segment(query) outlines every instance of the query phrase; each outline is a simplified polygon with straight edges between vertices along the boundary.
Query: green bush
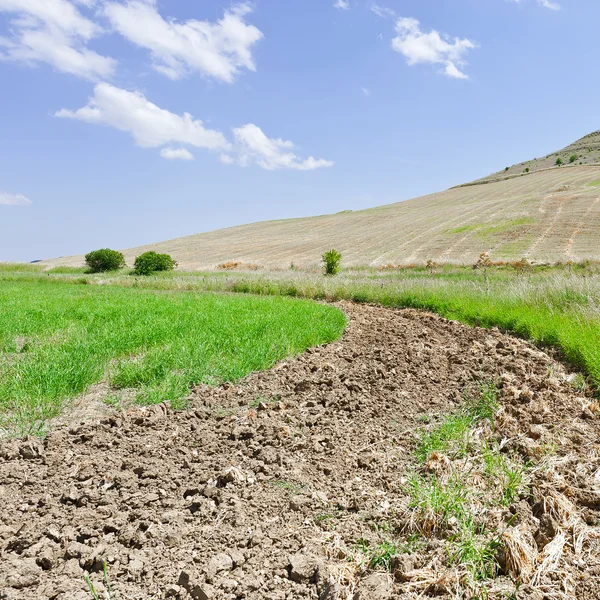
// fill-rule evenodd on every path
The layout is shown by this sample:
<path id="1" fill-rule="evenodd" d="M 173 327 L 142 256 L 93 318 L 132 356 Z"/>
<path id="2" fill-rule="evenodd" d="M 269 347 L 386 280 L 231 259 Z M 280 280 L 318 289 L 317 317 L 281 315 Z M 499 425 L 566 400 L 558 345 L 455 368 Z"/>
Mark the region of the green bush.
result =
<path id="1" fill-rule="evenodd" d="M 558 158 L 557 158 L 555 163 L 557 166 L 561 166 L 563 163 L 562 159 L 560 157 Z"/>
<path id="2" fill-rule="evenodd" d="M 91 272 L 96 273 L 117 270 L 126 266 L 123 254 L 111 249 L 105 248 L 103 249 L 99 249 L 86 254 L 85 261 Z"/>
<path id="3" fill-rule="evenodd" d="M 578 158 L 578 155 L 576 154 L 574 154 L 570 156 L 569 161 L 570 163 L 574 163 Z"/>
<path id="4" fill-rule="evenodd" d="M 337 250 L 331 249 L 323 254 L 322 259 L 326 275 L 334 275 L 338 273 L 340 269 L 340 265 L 342 256 Z"/>
<path id="5" fill-rule="evenodd" d="M 172 270 L 178 265 L 171 256 L 167 254 L 160 254 L 153 251 L 148 251 L 136 257 L 134 265 L 134 273 L 137 275 L 149 275 L 155 272 Z"/>

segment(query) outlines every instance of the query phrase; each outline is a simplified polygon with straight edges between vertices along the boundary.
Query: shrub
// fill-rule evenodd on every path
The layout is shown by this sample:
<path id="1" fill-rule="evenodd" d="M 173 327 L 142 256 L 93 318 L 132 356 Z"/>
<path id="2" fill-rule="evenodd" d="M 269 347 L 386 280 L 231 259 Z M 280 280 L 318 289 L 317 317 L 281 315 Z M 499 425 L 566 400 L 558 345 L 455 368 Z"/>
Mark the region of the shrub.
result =
<path id="1" fill-rule="evenodd" d="M 99 249 L 86 254 L 85 261 L 91 272 L 96 273 L 117 270 L 126 266 L 123 254 L 117 251 L 106 248 L 104 249 Z"/>
<path id="2" fill-rule="evenodd" d="M 578 155 L 574 154 L 570 156 L 569 161 L 570 163 L 574 163 L 578 158 Z"/>
<path id="3" fill-rule="evenodd" d="M 531 172 L 530 171 L 530 168 L 528 167 L 527 167 L 524 172 L 527 173 Z"/>
<path id="4" fill-rule="evenodd" d="M 178 265 L 171 256 L 167 254 L 159 254 L 153 251 L 149 251 L 140 255 L 135 259 L 134 268 L 134 273 L 137 275 L 149 275 L 155 272 L 172 270 Z"/>
<path id="5" fill-rule="evenodd" d="M 334 275 L 338 273 L 340 269 L 340 265 L 342 256 L 337 250 L 331 249 L 323 254 L 322 259 L 326 275 Z"/>
<path id="6" fill-rule="evenodd" d="M 556 160 L 555 164 L 558 166 L 561 166 L 563 163 L 562 159 L 559 156 Z"/>
<path id="7" fill-rule="evenodd" d="M 509 170 L 509 167 L 505 167 L 504 171 L 505 169 L 505 172 Z"/>

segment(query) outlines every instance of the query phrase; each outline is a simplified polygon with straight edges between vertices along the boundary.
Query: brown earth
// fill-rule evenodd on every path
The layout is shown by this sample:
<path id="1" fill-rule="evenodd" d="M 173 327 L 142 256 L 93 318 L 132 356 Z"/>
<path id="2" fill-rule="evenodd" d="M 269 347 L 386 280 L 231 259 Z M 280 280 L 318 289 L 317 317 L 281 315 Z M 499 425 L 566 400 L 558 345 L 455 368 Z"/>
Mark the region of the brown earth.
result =
<path id="1" fill-rule="evenodd" d="M 449 572 L 435 538 L 415 553 L 395 556 L 392 575 L 349 562 L 350 550 L 362 540 L 377 542 L 385 524 L 400 535 L 409 517 L 403 476 L 414 467 L 410 451 L 423 416 L 454 409 L 472 382 L 495 380 L 500 386 L 503 400 L 494 434 L 508 448 L 535 462 L 529 494 L 506 510 L 507 531 L 526 522 L 540 549 L 561 546 L 551 569 L 533 587 L 524 585 L 515 597 L 542 600 L 546 598 L 600 599 L 600 557 L 592 552 L 600 511 L 600 468 L 597 405 L 574 391 L 562 366 L 529 344 L 495 331 L 472 328 L 421 312 L 342 304 L 351 322 L 342 340 L 277 365 L 272 371 L 254 374 L 238 384 L 194 390 L 189 411 L 174 412 L 163 405 L 108 416 L 96 423 L 74 424 L 49 434 L 45 440 L 14 440 L 0 445 L 0 598 L 7 600 L 91 599 L 83 576 L 89 575 L 103 598 L 102 565 L 106 563 L 113 599 L 252 599 L 340 598 L 375 599 L 444 596 L 442 582 Z M 551 497 L 572 508 L 570 530 L 560 519 Z M 545 447 L 554 446 L 551 470 L 543 468 Z"/>

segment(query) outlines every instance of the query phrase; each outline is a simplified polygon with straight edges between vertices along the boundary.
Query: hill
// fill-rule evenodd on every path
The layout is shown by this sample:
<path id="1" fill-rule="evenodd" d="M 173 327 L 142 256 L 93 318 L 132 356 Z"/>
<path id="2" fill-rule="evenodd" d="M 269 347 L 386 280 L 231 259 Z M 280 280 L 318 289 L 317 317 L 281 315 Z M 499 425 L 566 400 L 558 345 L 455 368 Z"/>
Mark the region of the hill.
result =
<path id="1" fill-rule="evenodd" d="M 254 223 L 180 238 L 131 249 L 124 251 L 129 265 L 137 254 L 149 250 L 170 253 L 183 269 L 212 269 L 224 263 L 239 263 L 238 268 L 288 268 L 292 264 L 306 269 L 317 265 L 321 254 L 332 246 L 341 251 L 347 266 L 421 263 L 429 259 L 439 262 L 471 263 L 485 250 L 494 260 L 517 260 L 524 257 L 536 262 L 573 261 L 600 257 L 600 131 L 588 135 L 562 150 L 543 158 L 521 163 L 483 179 L 439 193 L 371 209 L 305 218 Z M 49 265 L 82 265 L 83 256 L 76 256 L 45 261 Z M 557 157 L 562 157 L 564 166 L 555 166 Z M 575 155 L 579 158 L 569 164 L 569 158 Z"/>

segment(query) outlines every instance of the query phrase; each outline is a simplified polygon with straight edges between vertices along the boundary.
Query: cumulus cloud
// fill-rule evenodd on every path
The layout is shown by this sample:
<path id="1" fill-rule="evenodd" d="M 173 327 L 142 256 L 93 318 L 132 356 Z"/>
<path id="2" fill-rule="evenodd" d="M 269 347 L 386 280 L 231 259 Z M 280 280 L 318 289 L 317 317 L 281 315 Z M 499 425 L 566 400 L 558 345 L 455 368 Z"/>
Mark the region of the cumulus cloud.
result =
<path id="1" fill-rule="evenodd" d="M 0 191 L 0 205 L 26 206 L 32 204 L 31 200 L 29 200 L 26 196 L 19 194 L 11 194 L 7 192 Z"/>
<path id="2" fill-rule="evenodd" d="M 336 0 L 333 6 L 338 9 L 347 10 L 351 7 L 350 6 L 349 0 Z"/>
<path id="3" fill-rule="evenodd" d="M 11 24 L 12 30 L 10 36 L 0 36 L 0 60 L 17 62 L 32 66 L 42 63 L 48 64 L 60 71 L 92 80 L 107 78 L 111 76 L 116 66 L 116 61 L 109 57 L 101 55 L 87 48 L 87 43 L 93 38 L 101 34 L 102 30 L 97 24 L 82 15 L 79 9 L 69 0 L 0 0 L 0 12 L 14 14 Z M 78 0 L 80 5 L 91 6 L 92 0 Z"/>
<path id="4" fill-rule="evenodd" d="M 195 71 L 226 82 L 232 82 L 243 67 L 254 72 L 255 66 L 252 55 L 252 48 L 263 36 L 262 32 L 256 27 L 245 22 L 245 18 L 251 11 L 250 5 L 246 3 L 238 4 L 225 11 L 223 18 L 214 22 L 203 20 L 190 20 L 183 22 L 178 22 L 173 19 L 165 20 L 158 12 L 155 0 L 128 0 L 124 2 L 109 1 L 104 5 L 103 12 L 115 30 L 135 45 L 149 50 L 152 56 L 155 69 L 170 78 L 177 79 Z"/>
<path id="5" fill-rule="evenodd" d="M 264 169 L 273 170 L 285 168 L 299 170 L 311 170 L 324 167 L 332 167 L 334 162 L 323 159 L 316 159 L 311 156 L 305 159 L 301 159 L 293 152 L 294 144 L 290 141 L 268 138 L 260 128 L 253 124 L 247 124 L 241 127 L 232 129 L 235 140 L 234 149 L 234 156 L 227 154 L 221 154 L 221 160 L 226 164 L 236 163 L 243 166 L 255 164 Z"/>
<path id="6" fill-rule="evenodd" d="M 63 109 L 55 113 L 57 117 L 74 119 L 94 124 L 109 126 L 130 134 L 137 145 L 146 148 L 160 148 L 160 156 L 170 160 L 193 160 L 193 154 L 184 146 L 221 151 L 221 161 L 227 164 L 249 165 L 253 163 L 267 170 L 284 169 L 308 170 L 332 166 L 334 162 L 310 157 L 301 160 L 293 151 L 295 145 L 289 141 L 268 138 L 257 125 L 249 124 L 233 129 L 234 140 L 231 144 L 221 131 L 205 128 L 203 122 L 195 119 L 188 113 L 178 115 L 151 103 L 142 93 L 124 90 L 106 83 L 95 85 L 94 94 L 85 106 L 76 110 Z"/>
<path id="7" fill-rule="evenodd" d="M 162 157 L 168 160 L 182 160 L 189 161 L 194 160 L 194 157 L 190 151 L 184 148 L 177 148 L 177 149 L 168 147 L 170 148 L 163 148 L 160 153 L 161 157 Z"/>
<path id="8" fill-rule="evenodd" d="M 477 47 L 475 43 L 465 38 L 451 38 L 434 30 L 427 32 L 422 31 L 419 21 L 413 18 L 399 18 L 396 22 L 396 36 L 392 41 L 392 49 L 406 57 L 408 65 L 414 65 L 422 63 L 428 63 L 444 65 L 444 73 L 450 77 L 460 79 L 468 79 L 468 76 L 458 68 L 465 64 L 464 56 L 468 51 Z"/>
<path id="9" fill-rule="evenodd" d="M 62 109 L 56 113 L 57 117 L 76 119 L 90 123 L 106 125 L 131 134 L 136 144 L 142 147 L 151 148 L 163 147 L 174 143 L 185 144 L 199 148 L 225 150 L 229 145 L 222 132 L 205 128 L 202 121 L 196 120 L 188 113 L 179 115 L 161 108 L 147 100 L 143 94 L 124 90 L 106 83 L 95 85 L 94 94 L 87 105 L 77 110 Z"/>

